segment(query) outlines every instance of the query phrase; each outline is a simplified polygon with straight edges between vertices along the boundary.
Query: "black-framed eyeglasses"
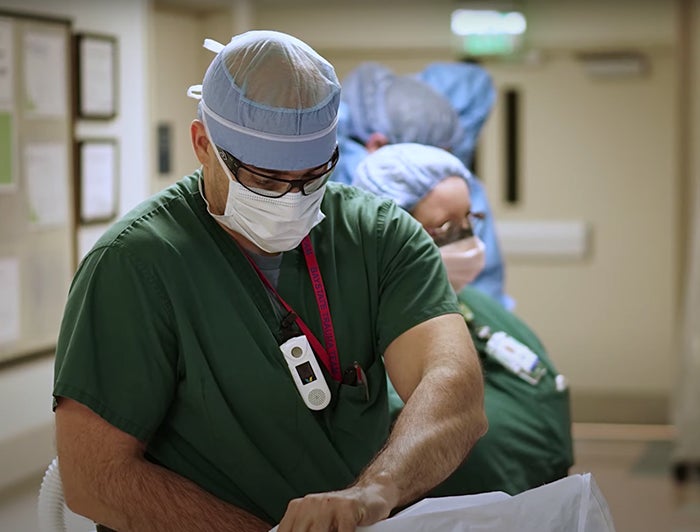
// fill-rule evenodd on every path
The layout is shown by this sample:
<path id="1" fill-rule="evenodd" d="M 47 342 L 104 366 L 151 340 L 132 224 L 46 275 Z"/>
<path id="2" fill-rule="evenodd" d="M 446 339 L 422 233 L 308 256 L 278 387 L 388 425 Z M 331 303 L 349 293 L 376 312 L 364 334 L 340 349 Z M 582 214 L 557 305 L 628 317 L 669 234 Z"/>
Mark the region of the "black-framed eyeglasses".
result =
<path id="1" fill-rule="evenodd" d="M 436 245 L 440 247 L 456 241 L 474 236 L 474 225 L 485 218 L 485 214 L 480 212 L 470 212 L 460 221 L 448 221 L 441 226 L 429 232 L 430 233 Z"/>
<path id="2" fill-rule="evenodd" d="M 319 190 L 329 179 L 337 163 L 339 154 L 337 145 L 329 161 L 307 172 L 304 177 L 297 179 L 288 179 L 273 177 L 264 171 L 248 166 L 228 152 L 217 146 L 218 151 L 221 158 L 238 182 L 247 189 L 256 194 L 271 198 L 279 198 L 296 188 L 304 195 L 309 195 Z"/>

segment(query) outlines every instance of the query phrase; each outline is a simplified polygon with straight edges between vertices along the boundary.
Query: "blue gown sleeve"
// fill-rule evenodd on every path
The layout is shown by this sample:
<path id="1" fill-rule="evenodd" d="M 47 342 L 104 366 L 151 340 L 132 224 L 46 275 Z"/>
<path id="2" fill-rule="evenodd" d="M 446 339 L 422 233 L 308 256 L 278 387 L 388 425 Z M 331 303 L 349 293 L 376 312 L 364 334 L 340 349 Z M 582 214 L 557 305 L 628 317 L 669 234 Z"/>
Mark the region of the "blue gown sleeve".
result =
<path id="1" fill-rule="evenodd" d="M 475 222 L 474 230 L 478 237 L 485 243 L 486 257 L 485 265 L 482 271 L 470 285 L 480 291 L 490 296 L 501 303 L 508 310 L 514 310 L 514 301 L 504 292 L 504 266 L 495 226 L 494 218 L 490 208 L 485 189 L 479 180 L 471 175 L 469 183 L 472 211 L 484 213 L 486 218 Z"/>

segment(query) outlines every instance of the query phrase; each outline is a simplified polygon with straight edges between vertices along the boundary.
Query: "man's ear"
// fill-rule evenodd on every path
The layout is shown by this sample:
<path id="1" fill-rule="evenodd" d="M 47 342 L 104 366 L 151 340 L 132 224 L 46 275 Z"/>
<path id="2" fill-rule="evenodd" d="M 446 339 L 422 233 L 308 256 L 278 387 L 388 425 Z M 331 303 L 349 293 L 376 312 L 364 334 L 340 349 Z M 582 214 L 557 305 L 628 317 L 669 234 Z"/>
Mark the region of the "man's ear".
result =
<path id="1" fill-rule="evenodd" d="M 383 134 L 378 132 L 373 132 L 365 144 L 365 146 L 369 153 L 371 153 L 388 144 L 389 144 L 389 140 L 387 136 Z"/>
<path id="2" fill-rule="evenodd" d="M 203 123 L 198 118 L 192 121 L 190 129 L 192 145 L 196 156 L 199 162 L 204 166 L 209 164 L 211 154 L 210 154 L 209 149 L 210 143 Z"/>

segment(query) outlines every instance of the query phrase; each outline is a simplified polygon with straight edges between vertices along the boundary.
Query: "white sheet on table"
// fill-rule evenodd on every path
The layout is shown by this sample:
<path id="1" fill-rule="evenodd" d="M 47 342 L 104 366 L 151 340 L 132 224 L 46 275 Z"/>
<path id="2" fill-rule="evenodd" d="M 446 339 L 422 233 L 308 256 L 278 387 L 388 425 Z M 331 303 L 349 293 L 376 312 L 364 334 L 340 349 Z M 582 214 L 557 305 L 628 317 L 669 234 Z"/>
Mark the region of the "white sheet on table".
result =
<path id="1" fill-rule="evenodd" d="M 367 527 L 357 527 L 358 532 L 559 532 L 615 532 L 613 521 L 606 501 L 590 473 L 573 475 L 514 496 L 501 492 L 495 492 L 464 496 L 423 499 L 392 517 Z M 276 526 L 271 532 L 278 531 Z"/>

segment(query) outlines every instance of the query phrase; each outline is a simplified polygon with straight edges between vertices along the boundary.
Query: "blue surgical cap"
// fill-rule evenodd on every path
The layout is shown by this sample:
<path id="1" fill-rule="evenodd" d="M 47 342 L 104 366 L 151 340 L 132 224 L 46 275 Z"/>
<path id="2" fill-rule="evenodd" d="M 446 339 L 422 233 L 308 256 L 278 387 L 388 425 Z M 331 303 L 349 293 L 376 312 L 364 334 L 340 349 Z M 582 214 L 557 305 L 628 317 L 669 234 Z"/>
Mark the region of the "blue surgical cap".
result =
<path id="1" fill-rule="evenodd" d="M 410 142 L 428 144 L 447 149 L 451 148 L 461 139 L 461 130 L 456 113 L 449 102 L 426 83 L 413 76 L 399 76 L 377 62 L 365 62 L 349 73 L 343 81 L 342 99 L 348 110 L 347 120 L 343 121 L 342 127 L 348 129 L 341 134 L 350 137 L 354 137 L 364 144 L 368 141 L 371 134 L 377 132 L 386 135 L 390 143 L 401 143 Z"/>
<path id="2" fill-rule="evenodd" d="M 404 143 L 386 145 L 371 153 L 360 162 L 356 170 L 353 185 L 383 197 L 391 198 L 401 207 L 409 212 L 441 181 L 450 176 L 462 177 L 469 185 L 470 172 L 458 158 L 446 151 L 436 147 L 413 143 Z"/>
<path id="3" fill-rule="evenodd" d="M 425 67 L 416 77 L 433 88 L 449 101 L 458 114 L 462 136 L 449 150 L 459 157 L 465 164 L 470 165 L 480 132 L 496 101 L 496 91 L 490 74 L 480 65 L 468 63 L 442 62 L 435 62 Z"/>
<path id="4" fill-rule="evenodd" d="M 280 170 L 298 170 L 319 166 L 330 159 L 336 146 L 337 112 L 340 99 L 340 85 L 332 65 L 301 40 L 286 34 L 272 31 L 249 31 L 236 36 L 225 46 L 209 40 L 205 41 L 205 47 L 218 52 L 206 71 L 202 85 L 191 87 L 187 94 L 196 97 L 201 94 L 199 112 L 214 143 L 245 163 L 262 168 Z"/>

